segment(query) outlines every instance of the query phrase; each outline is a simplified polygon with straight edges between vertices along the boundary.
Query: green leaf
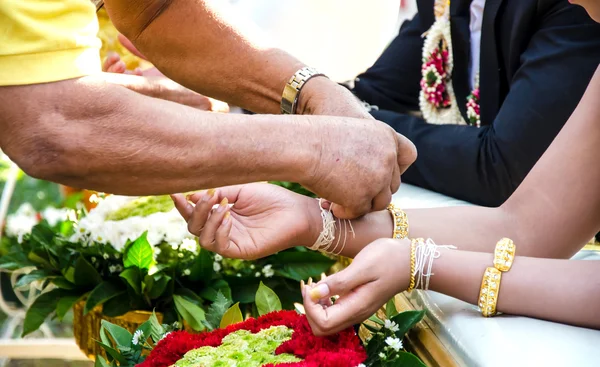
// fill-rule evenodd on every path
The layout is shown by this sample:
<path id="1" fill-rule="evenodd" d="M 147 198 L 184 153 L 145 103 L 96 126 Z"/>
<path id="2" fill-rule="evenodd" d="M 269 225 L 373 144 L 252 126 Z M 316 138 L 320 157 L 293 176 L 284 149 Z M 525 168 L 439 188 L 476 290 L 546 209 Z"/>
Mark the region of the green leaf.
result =
<path id="1" fill-rule="evenodd" d="M 39 295 L 28 309 L 24 320 L 22 337 L 23 337 L 38 329 L 49 315 L 56 310 L 60 295 L 60 290 L 54 290 L 49 292 Z"/>
<path id="2" fill-rule="evenodd" d="M 72 290 L 76 288 L 76 287 L 73 283 L 69 282 L 66 278 L 62 277 L 53 277 L 50 282 L 59 288 L 67 290 Z"/>
<path id="3" fill-rule="evenodd" d="M 147 239 L 147 232 L 144 232 L 143 234 L 125 249 L 124 260 L 124 264 L 125 268 L 135 266 L 141 269 L 150 269 L 155 263 L 153 256 L 153 250 L 150 244 Z"/>
<path id="4" fill-rule="evenodd" d="M 94 365 L 94 367 L 111 367 L 109 363 L 103 357 L 99 355 L 97 355 L 96 358 Z"/>
<path id="5" fill-rule="evenodd" d="M 96 343 L 102 347 L 105 351 L 107 355 L 118 361 L 121 366 L 128 366 L 128 362 L 126 358 L 122 355 L 119 352 L 119 351 L 112 347 L 97 340 L 96 339 Z"/>
<path id="6" fill-rule="evenodd" d="M 202 298 L 200 297 L 194 292 L 188 288 L 180 288 L 176 290 L 175 294 L 176 294 L 185 298 L 189 301 L 193 303 L 203 304 L 202 303 Z"/>
<path id="7" fill-rule="evenodd" d="M 398 314 L 398 311 L 396 307 L 394 297 L 387 302 L 385 309 L 386 311 L 386 315 L 387 319 L 391 320 L 392 318 Z"/>
<path id="8" fill-rule="evenodd" d="M 73 308 L 73 307 L 81 297 L 80 295 L 66 295 L 61 297 L 58 301 L 58 303 L 56 309 L 57 318 L 61 321 L 62 321 L 67 312 Z"/>
<path id="9" fill-rule="evenodd" d="M 141 295 L 141 273 L 139 268 L 135 267 L 130 267 L 121 272 L 120 276 L 134 291 L 137 295 Z"/>
<path id="10" fill-rule="evenodd" d="M 167 288 L 167 286 L 171 280 L 171 277 L 166 275 L 158 275 L 154 277 L 154 283 L 152 287 L 148 292 L 148 296 L 152 299 L 156 299 L 162 296 L 165 291 Z"/>
<path id="11" fill-rule="evenodd" d="M 125 297 L 113 297 L 102 304 L 102 311 L 103 315 L 110 317 L 115 317 L 123 315 L 131 310 L 130 300 Z"/>
<path id="12" fill-rule="evenodd" d="M 403 338 L 406 333 L 415 325 L 420 321 L 421 321 L 425 314 L 425 310 L 418 311 L 407 311 L 400 313 L 390 319 L 398 325 L 399 329 L 395 334 L 398 338 Z"/>
<path id="13" fill-rule="evenodd" d="M 256 305 L 260 316 L 267 314 L 271 312 L 283 310 L 282 309 L 281 301 L 275 293 L 275 292 L 266 286 L 261 282 L 257 291 L 255 299 Z"/>
<path id="14" fill-rule="evenodd" d="M 105 320 L 101 320 L 101 327 L 104 328 L 113 339 L 119 349 L 123 347 L 131 347 L 133 335 L 126 329 L 117 325 L 111 323 Z"/>
<path id="15" fill-rule="evenodd" d="M 78 286 L 96 286 L 102 282 L 102 278 L 96 269 L 81 255 L 77 259 L 74 265 L 74 283 Z"/>
<path id="16" fill-rule="evenodd" d="M 310 278 L 310 277 L 317 278 L 323 273 L 328 271 L 335 262 L 336 261 L 316 252 L 285 251 L 271 257 L 268 260 L 276 264 L 283 264 L 282 268 L 276 271 L 279 275 L 298 281 L 304 280 Z"/>
<path id="17" fill-rule="evenodd" d="M 174 295 L 173 297 L 176 308 L 178 312 L 181 316 L 188 324 L 192 329 L 197 331 L 201 331 L 205 328 L 202 321 L 205 320 L 205 314 L 203 309 L 199 306 L 189 301 L 182 296 L 178 295 Z"/>
<path id="18" fill-rule="evenodd" d="M 372 315 L 368 320 L 373 322 L 382 326 L 384 325 L 384 321 L 379 318 L 378 316 L 374 315 Z"/>
<path id="19" fill-rule="evenodd" d="M 396 359 L 390 362 L 386 363 L 386 366 L 397 367 L 427 367 L 419 358 L 412 354 L 404 351 L 400 351 L 397 355 Z"/>
<path id="20" fill-rule="evenodd" d="M 212 253 L 209 251 L 201 248 L 199 255 L 195 259 L 193 264 L 190 269 L 189 279 L 195 282 L 202 281 L 207 284 L 212 278 L 214 274 L 214 269 L 213 265 L 214 261 Z"/>
<path id="21" fill-rule="evenodd" d="M 151 335 L 152 323 L 149 318 L 148 320 L 141 324 L 136 330 L 136 332 L 140 331 L 142 333 L 142 337 L 138 344 L 139 345 L 133 345 L 134 350 L 135 349 L 142 349 L 143 344 L 147 341 L 147 340 Z"/>
<path id="22" fill-rule="evenodd" d="M 38 267 L 42 266 L 40 267 L 54 268 L 50 261 L 48 253 L 42 248 L 34 248 L 33 250 L 29 252 L 28 257 L 28 259 L 34 263 Z"/>
<path id="23" fill-rule="evenodd" d="M 224 314 L 220 322 L 220 328 L 225 328 L 230 325 L 237 324 L 235 323 L 243 322 L 243 316 L 240 309 L 239 304 L 240 303 L 236 303 L 227 310 Z"/>
<path id="24" fill-rule="evenodd" d="M 363 323 L 362 326 L 372 333 L 376 333 L 379 332 L 380 329 L 372 326 L 365 323 Z"/>
<path id="25" fill-rule="evenodd" d="M 84 308 L 84 315 L 86 314 L 98 305 L 102 304 L 110 299 L 126 294 L 126 290 L 123 289 L 123 287 L 107 281 L 104 281 L 94 288 L 89 295 Z"/>
<path id="26" fill-rule="evenodd" d="M 149 319 L 149 320 L 151 324 L 150 335 L 154 343 L 158 343 L 161 339 L 165 333 L 165 329 L 164 328 L 160 323 L 154 311 Z"/>
<path id="27" fill-rule="evenodd" d="M 11 270 L 15 270 L 35 265 L 28 259 L 25 253 L 19 252 L 21 253 L 12 253 L 4 255 L 0 257 L 0 269 Z"/>
<path id="28" fill-rule="evenodd" d="M 75 284 L 75 268 L 71 266 L 64 269 L 63 268 L 62 273 L 65 279 L 71 283 Z"/>
<path id="29" fill-rule="evenodd" d="M 206 300 L 213 302 L 215 301 L 218 293 L 222 293 L 227 299 L 232 299 L 232 291 L 228 283 L 224 279 L 219 279 L 207 287 L 202 288 L 198 293 L 199 296 Z"/>
<path id="30" fill-rule="evenodd" d="M 208 311 L 206 314 L 206 319 L 205 324 L 208 328 L 212 330 L 217 328 L 221 323 L 223 316 L 230 306 L 231 306 L 232 302 L 228 299 L 219 291 L 218 291 L 215 299 L 209 307 Z"/>
<path id="31" fill-rule="evenodd" d="M 38 270 L 36 269 L 25 275 L 21 276 L 14 286 L 15 289 L 19 289 L 27 286 L 33 282 L 36 281 L 48 278 L 48 277 L 53 276 L 51 272 L 44 270 Z"/>

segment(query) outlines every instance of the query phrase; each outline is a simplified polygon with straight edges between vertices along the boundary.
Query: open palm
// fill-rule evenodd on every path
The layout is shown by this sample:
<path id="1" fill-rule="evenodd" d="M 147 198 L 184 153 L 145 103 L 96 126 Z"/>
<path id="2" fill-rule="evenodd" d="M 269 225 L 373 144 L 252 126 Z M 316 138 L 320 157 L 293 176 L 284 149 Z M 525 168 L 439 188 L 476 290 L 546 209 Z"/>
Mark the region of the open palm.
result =
<path id="1" fill-rule="evenodd" d="M 189 201 L 195 204 L 195 208 L 181 196 L 175 196 L 174 200 L 178 209 L 187 222 L 189 231 L 198 236 L 202 247 L 230 258 L 253 259 L 267 256 L 294 246 L 310 244 L 310 216 L 319 211 L 317 202 L 313 199 L 299 195 L 278 186 L 261 183 L 226 187 L 195 194 L 188 197 Z M 221 203 L 217 209 L 212 208 L 219 202 Z M 232 208 L 227 208 L 228 204 L 233 204 Z"/>

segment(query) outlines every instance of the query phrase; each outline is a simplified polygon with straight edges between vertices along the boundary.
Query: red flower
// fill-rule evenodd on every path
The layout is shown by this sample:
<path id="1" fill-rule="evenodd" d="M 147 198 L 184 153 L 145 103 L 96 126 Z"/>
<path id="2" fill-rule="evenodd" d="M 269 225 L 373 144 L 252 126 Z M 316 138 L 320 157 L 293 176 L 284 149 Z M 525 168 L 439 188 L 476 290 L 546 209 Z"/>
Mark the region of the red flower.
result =
<path id="1" fill-rule="evenodd" d="M 182 331 L 171 333 L 158 343 L 146 360 L 137 367 L 168 367 L 180 360 L 188 351 L 205 346 L 217 347 L 221 344 L 223 337 L 235 331 L 243 329 L 254 333 L 273 326 L 283 325 L 294 330 L 291 340 L 285 342 L 275 350 L 277 354 L 287 353 L 292 354 L 305 360 L 299 362 L 280 364 L 276 366 L 297 367 L 354 367 L 366 360 L 367 355 L 358 337 L 352 328 L 347 329 L 335 335 L 327 337 L 315 337 L 305 316 L 292 311 L 281 311 L 268 314 L 256 319 L 249 319 L 241 323 L 235 324 L 226 328 L 198 334 L 192 334 Z M 273 365 L 267 365 L 263 367 L 273 367 Z"/>

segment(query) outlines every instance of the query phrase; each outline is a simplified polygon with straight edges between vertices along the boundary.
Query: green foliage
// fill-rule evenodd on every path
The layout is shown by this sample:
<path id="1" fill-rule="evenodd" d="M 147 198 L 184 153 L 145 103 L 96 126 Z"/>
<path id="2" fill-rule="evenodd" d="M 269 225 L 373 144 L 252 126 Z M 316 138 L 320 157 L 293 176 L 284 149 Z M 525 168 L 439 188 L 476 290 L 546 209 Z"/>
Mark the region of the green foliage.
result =
<path id="1" fill-rule="evenodd" d="M 202 322 L 206 320 L 204 310 L 198 305 L 182 296 L 178 295 L 174 295 L 173 297 L 175 304 L 176 309 L 183 319 L 192 329 L 197 331 L 201 331 L 205 329 L 204 323 Z"/>
<path id="2" fill-rule="evenodd" d="M 124 264 L 125 268 L 136 267 L 142 269 L 149 270 L 155 263 L 153 256 L 153 250 L 150 244 L 147 239 L 147 232 L 144 232 L 141 236 L 128 246 L 126 247 L 124 255 Z"/>
<path id="3" fill-rule="evenodd" d="M 256 305 L 260 316 L 267 314 L 271 312 L 278 311 L 282 310 L 281 302 L 279 298 L 272 289 L 266 286 L 261 282 L 259 286 L 258 290 L 256 294 Z"/>
<path id="4" fill-rule="evenodd" d="M 236 303 L 227 310 L 224 314 L 220 322 L 220 328 L 226 328 L 227 326 L 235 324 L 243 321 L 243 316 L 239 306 L 239 303 Z"/>
<path id="5" fill-rule="evenodd" d="M 214 302 L 210 305 L 206 314 L 206 320 L 204 320 L 205 326 L 210 330 L 218 328 L 221 323 L 223 316 L 230 306 L 231 306 L 232 302 L 227 298 L 219 291 L 218 291 L 216 296 Z"/>
<path id="6" fill-rule="evenodd" d="M 316 195 L 301 185 L 297 183 L 288 182 L 282 181 L 270 181 L 271 184 L 277 185 L 285 188 L 296 193 L 306 196 L 312 197 L 316 197 Z"/>

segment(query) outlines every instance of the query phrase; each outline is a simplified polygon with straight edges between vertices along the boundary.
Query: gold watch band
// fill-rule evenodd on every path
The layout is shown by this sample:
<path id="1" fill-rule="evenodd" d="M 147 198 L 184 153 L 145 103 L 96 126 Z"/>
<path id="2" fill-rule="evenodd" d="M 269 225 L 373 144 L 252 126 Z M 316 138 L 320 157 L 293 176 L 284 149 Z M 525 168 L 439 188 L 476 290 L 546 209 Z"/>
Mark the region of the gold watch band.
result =
<path id="1" fill-rule="evenodd" d="M 104 4 L 104 0 L 91 0 L 91 2 L 95 5 L 96 9 L 97 12 Z"/>
<path id="2" fill-rule="evenodd" d="M 297 104 L 301 90 L 307 81 L 313 77 L 318 76 L 325 76 L 325 75 L 310 67 L 304 67 L 299 70 L 293 75 L 285 86 L 282 96 L 281 105 L 281 114 L 296 114 Z"/>

